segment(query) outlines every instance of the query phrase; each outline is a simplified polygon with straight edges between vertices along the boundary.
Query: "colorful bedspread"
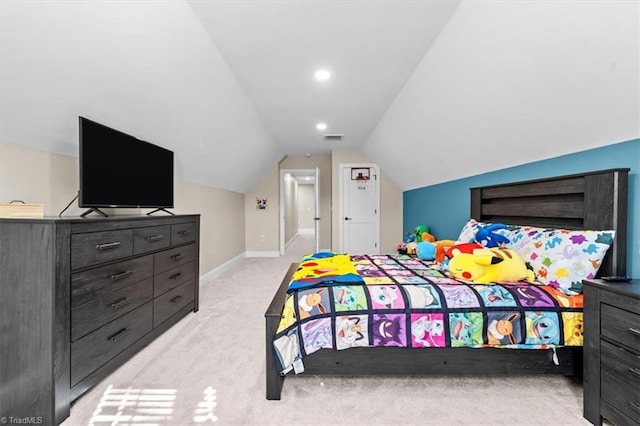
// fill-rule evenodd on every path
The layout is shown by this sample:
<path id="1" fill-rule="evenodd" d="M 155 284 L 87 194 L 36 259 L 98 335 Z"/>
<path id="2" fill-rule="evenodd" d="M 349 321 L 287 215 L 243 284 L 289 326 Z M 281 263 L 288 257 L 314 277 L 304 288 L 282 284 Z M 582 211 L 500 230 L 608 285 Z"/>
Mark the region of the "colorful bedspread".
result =
<path id="1" fill-rule="evenodd" d="M 539 349 L 565 345 L 582 346 L 582 296 L 569 296 L 555 288 L 523 282 L 476 285 L 449 278 L 433 267 L 432 263 L 404 255 L 336 255 L 324 253 L 303 258 L 290 284 L 280 323 L 274 339 L 274 348 L 283 373 L 295 367 L 300 368 L 304 357 L 322 348 L 343 349 L 360 346 L 390 346 L 420 348 L 435 347 L 485 347 L 492 346 L 504 348 Z"/>

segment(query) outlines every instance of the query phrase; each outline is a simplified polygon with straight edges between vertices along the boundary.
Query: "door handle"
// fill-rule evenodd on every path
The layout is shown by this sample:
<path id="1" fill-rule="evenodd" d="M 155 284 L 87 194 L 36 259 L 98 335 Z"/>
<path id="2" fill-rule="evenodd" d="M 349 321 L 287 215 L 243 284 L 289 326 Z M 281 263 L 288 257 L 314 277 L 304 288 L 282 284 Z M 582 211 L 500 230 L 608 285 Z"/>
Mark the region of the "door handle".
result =
<path id="1" fill-rule="evenodd" d="M 345 217 L 344 220 L 346 221 L 351 220 L 353 219 L 349 217 Z"/>

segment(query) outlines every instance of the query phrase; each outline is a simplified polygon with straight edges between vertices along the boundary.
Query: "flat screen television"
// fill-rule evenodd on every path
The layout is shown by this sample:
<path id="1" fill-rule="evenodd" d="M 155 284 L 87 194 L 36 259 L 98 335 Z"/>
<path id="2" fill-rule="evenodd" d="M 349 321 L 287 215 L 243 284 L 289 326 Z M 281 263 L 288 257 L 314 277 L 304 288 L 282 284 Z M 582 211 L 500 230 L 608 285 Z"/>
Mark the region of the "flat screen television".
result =
<path id="1" fill-rule="evenodd" d="M 120 131 L 83 117 L 79 117 L 79 168 L 80 172 L 78 201 L 81 208 L 90 208 L 84 215 L 94 211 L 104 215 L 98 208 L 147 208 L 164 209 L 174 207 L 174 155 L 172 151 L 139 139 Z"/>

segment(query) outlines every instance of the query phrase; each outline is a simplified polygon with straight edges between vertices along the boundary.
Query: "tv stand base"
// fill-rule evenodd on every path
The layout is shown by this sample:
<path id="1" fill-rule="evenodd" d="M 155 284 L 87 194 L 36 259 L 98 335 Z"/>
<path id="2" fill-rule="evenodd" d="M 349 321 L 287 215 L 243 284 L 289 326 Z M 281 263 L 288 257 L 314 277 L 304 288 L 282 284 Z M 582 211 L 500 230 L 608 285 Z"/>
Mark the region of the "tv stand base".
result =
<path id="1" fill-rule="evenodd" d="M 100 210 L 101 209 L 95 208 L 90 208 L 84 212 L 79 216 L 84 217 L 93 212 L 95 212 L 104 217 L 108 217 L 109 216 Z"/>
<path id="2" fill-rule="evenodd" d="M 163 211 L 171 215 L 173 215 L 175 214 L 169 211 L 164 208 L 158 208 L 154 210 L 151 210 L 153 211 L 147 213 L 147 215 L 151 215 L 157 212 L 162 211 Z"/>

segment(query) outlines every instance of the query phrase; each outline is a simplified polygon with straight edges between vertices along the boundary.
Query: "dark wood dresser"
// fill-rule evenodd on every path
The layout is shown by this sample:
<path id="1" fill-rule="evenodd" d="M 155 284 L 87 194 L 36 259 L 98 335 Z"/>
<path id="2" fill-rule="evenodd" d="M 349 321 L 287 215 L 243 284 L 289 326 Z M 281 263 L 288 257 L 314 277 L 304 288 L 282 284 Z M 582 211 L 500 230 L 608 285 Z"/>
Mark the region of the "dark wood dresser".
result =
<path id="1" fill-rule="evenodd" d="M 28 419 L 32 423 L 59 424 L 69 415 L 71 402 L 86 391 L 187 314 L 198 310 L 199 256 L 199 215 L 177 215 L 162 217 L 138 216 L 118 216 L 107 218 L 0 219 L 0 418 Z"/>
<path id="2" fill-rule="evenodd" d="M 604 418 L 616 425 L 640 425 L 640 280 L 634 280 L 628 283 L 618 282 L 608 282 L 595 279 L 583 281 L 584 287 L 584 417 L 595 425 L 601 425 Z"/>

